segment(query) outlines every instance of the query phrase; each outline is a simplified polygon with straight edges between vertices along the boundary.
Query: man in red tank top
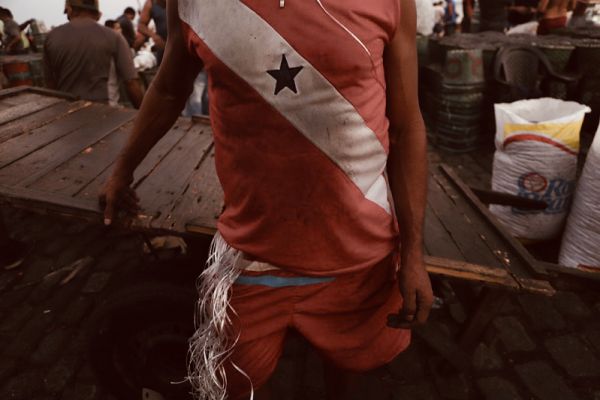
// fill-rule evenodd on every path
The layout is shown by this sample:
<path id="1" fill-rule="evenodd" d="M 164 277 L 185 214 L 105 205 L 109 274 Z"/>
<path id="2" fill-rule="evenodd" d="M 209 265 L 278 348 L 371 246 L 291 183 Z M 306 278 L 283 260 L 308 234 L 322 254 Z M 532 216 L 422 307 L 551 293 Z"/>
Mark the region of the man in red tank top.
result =
<path id="1" fill-rule="evenodd" d="M 342 399 L 351 386 L 351 373 L 369 370 L 389 362 L 409 345 L 411 326 L 426 322 L 433 298 L 430 282 L 423 263 L 422 236 L 427 180 L 426 137 L 417 97 L 416 18 L 413 0 L 268 0 L 167 0 L 169 31 L 164 61 L 138 115 L 132 133 L 104 190 L 105 222 L 110 225 L 119 207 L 135 213 L 138 199 L 130 186 L 135 168 L 180 115 L 198 72 L 204 67 L 209 77 L 210 111 L 215 143 L 215 163 L 225 196 L 225 209 L 219 220 L 211 257 L 202 278 L 199 326 L 191 345 L 190 381 L 201 398 L 219 398 L 225 389 L 229 399 L 242 399 L 255 389 L 258 400 L 269 398 L 267 382 L 279 359 L 287 330 L 296 329 L 318 349 L 325 359 L 329 399 Z M 220 369 L 223 351 L 230 355 Z M 228 297 L 229 310 L 218 301 Z"/>

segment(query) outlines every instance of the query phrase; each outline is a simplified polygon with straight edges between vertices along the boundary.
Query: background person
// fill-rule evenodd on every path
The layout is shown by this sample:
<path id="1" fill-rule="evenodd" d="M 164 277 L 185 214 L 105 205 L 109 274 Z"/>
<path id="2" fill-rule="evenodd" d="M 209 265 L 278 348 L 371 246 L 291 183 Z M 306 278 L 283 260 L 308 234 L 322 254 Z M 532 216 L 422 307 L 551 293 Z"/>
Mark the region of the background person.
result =
<path id="1" fill-rule="evenodd" d="M 166 5 L 166 0 L 146 0 L 146 1 L 142 9 L 138 23 L 138 31 L 147 37 L 153 39 L 155 46 L 155 54 L 159 65 L 161 63 L 165 49 L 168 32 Z M 153 21 L 155 26 L 155 31 L 149 28 L 150 21 Z"/>
<path id="2" fill-rule="evenodd" d="M 130 47 L 133 49 L 136 38 L 136 32 L 133 24 L 136 14 L 135 10 L 131 7 L 127 7 L 124 11 L 122 15 L 117 18 L 117 21 L 120 25 L 123 35 L 127 41 Z"/>
<path id="3" fill-rule="evenodd" d="M 142 102 L 143 94 L 129 47 L 122 35 L 97 23 L 101 15 L 98 5 L 98 0 L 67 0 L 65 9 L 69 22 L 54 29 L 49 33 L 45 43 L 44 60 L 46 78 L 48 87 L 70 93 L 86 100 L 109 103 L 108 84 L 111 62 L 114 62 L 118 76 L 124 84 L 130 101 L 137 109 Z"/>
<path id="4" fill-rule="evenodd" d="M 8 9 L 0 7 L 0 18 L 3 22 L 4 26 L 4 36 L 3 45 L 6 53 L 11 54 L 22 54 L 28 52 L 29 43 L 23 35 L 19 25 L 13 18 L 12 12 Z"/>

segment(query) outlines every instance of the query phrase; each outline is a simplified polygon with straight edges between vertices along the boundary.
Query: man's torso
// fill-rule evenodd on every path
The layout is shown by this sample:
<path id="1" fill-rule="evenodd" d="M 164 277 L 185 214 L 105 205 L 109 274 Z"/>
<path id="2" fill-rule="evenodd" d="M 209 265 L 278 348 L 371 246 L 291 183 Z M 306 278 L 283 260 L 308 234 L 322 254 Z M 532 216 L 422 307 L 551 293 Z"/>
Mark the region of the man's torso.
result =
<path id="1" fill-rule="evenodd" d="M 125 15 L 121 15 L 117 20 L 121 27 L 123 34 L 127 41 L 130 47 L 132 47 L 134 43 L 136 35 L 134 27 L 132 21 Z"/>
<path id="2" fill-rule="evenodd" d="M 279 8 L 279 2 L 220 0 L 179 0 L 179 12 L 190 50 L 203 59 L 210 78 L 211 112 L 215 137 L 217 171 L 224 189 L 226 207 L 219 223 L 221 234 L 233 246 L 259 259 L 288 269 L 317 275 L 352 271 L 372 265 L 386 256 L 394 247 L 395 231 L 384 173 L 387 158 L 388 140 L 383 54 L 385 47 L 395 32 L 398 15 L 397 2 L 392 0 L 303 2 L 287 0 L 284 8 Z"/>

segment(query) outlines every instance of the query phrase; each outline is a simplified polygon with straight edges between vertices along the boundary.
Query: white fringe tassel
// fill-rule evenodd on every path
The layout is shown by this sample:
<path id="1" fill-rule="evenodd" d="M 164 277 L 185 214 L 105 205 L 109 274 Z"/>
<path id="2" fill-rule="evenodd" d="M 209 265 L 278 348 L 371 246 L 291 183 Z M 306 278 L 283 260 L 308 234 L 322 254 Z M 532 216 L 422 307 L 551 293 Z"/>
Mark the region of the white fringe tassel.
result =
<path id="1" fill-rule="evenodd" d="M 232 330 L 232 322 L 228 314 L 231 287 L 241 273 L 237 266 L 242 253 L 228 245 L 218 232 L 212 242 L 207 267 L 198 278 L 197 287 L 199 295 L 195 318 L 196 332 L 190 340 L 190 344 L 188 356 L 188 379 L 192 386 L 195 398 L 202 400 L 224 400 L 228 397 L 226 391 L 227 383 L 224 364 L 240 336 Z M 244 372 L 234 364 L 234 368 L 248 378 Z M 252 392 L 249 399 L 253 398 Z"/>

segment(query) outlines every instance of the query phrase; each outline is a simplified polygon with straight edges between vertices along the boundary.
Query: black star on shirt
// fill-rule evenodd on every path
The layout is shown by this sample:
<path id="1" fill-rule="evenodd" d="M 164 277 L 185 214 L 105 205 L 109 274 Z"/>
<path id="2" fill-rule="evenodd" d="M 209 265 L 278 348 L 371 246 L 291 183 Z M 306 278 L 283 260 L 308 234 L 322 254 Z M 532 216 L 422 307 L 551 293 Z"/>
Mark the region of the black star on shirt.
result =
<path id="1" fill-rule="evenodd" d="M 290 68 L 285 55 L 282 55 L 282 59 L 279 70 L 270 70 L 266 72 L 273 77 L 277 81 L 275 90 L 274 94 L 278 95 L 280 91 L 287 87 L 295 93 L 298 93 L 294 79 L 303 68 L 303 66 L 296 67 Z"/>

